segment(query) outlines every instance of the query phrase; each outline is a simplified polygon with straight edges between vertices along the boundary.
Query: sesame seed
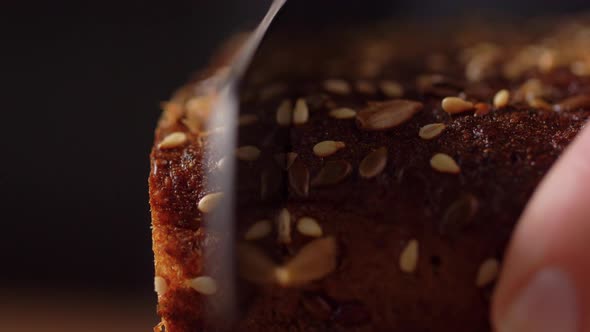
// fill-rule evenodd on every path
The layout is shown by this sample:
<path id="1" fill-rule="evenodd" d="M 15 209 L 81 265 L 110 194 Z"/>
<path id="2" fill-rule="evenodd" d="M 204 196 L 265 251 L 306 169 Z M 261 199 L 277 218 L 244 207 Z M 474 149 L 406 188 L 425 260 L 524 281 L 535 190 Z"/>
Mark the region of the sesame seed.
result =
<path id="1" fill-rule="evenodd" d="M 561 101 L 554 107 L 556 111 L 573 111 L 581 108 L 590 107 L 590 95 L 577 95 L 565 99 Z"/>
<path id="2" fill-rule="evenodd" d="M 154 279 L 154 289 L 158 296 L 162 296 L 166 293 L 168 288 L 167 281 L 162 277 L 156 276 Z"/>
<path id="3" fill-rule="evenodd" d="M 503 65 L 502 72 L 505 78 L 509 79 L 510 80 L 515 80 L 524 73 L 524 71 L 528 69 L 530 67 L 525 63 L 516 59 L 512 59 Z"/>
<path id="4" fill-rule="evenodd" d="M 302 248 L 293 259 L 284 266 L 275 270 L 275 276 L 277 283 L 283 286 L 294 286 L 303 284 L 326 277 L 328 275 L 335 270 L 337 263 L 337 245 L 336 240 L 332 237 L 326 237 L 313 240 Z"/>
<path id="5" fill-rule="evenodd" d="M 368 154 L 361 162 L 359 166 L 359 175 L 363 178 L 367 179 L 372 178 L 380 174 L 384 170 L 387 163 L 387 151 L 386 147 L 380 147 L 380 148 Z"/>
<path id="6" fill-rule="evenodd" d="M 185 106 L 188 112 L 198 116 L 202 117 L 210 110 L 213 99 L 213 96 L 198 96 L 190 99 L 186 102 Z"/>
<path id="7" fill-rule="evenodd" d="M 499 272 L 499 262 L 493 258 L 489 258 L 482 263 L 479 268 L 475 282 L 477 287 L 484 287 L 488 285 L 494 281 L 497 277 Z"/>
<path id="8" fill-rule="evenodd" d="M 310 174 L 309 170 L 300 158 L 296 158 L 288 170 L 289 184 L 293 191 L 299 196 L 303 197 L 307 197 L 309 193 Z"/>
<path id="9" fill-rule="evenodd" d="M 527 99 L 529 107 L 537 108 L 537 109 L 549 111 L 553 109 L 553 106 L 541 98 L 533 98 L 535 97 Z"/>
<path id="10" fill-rule="evenodd" d="M 355 110 L 348 108 L 336 108 L 338 109 L 331 110 L 329 114 L 332 118 L 339 119 L 349 119 L 354 118 L 357 114 Z"/>
<path id="11" fill-rule="evenodd" d="M 493 73 L 492 69 L 494 64 L 498 58 L 499 53 L 498 53 L 497 49 L 491 48 L 486 49 L 488 50 L 479 50 L 474 54 L 466 65 L 465 70 L 465 75 L 469 81 L 473 82 L 477 82 L 485 79 L 489 77 Z"/>
<path id="12" fill-rule="evenodd" d="M 507 106 L 509 102 L 510 96 L 510 94 L 508 90 L 504 89 L 502 89 L 495 94 L 493 101 L 494 106 L 497 108 L 503 108 Z"/>
<path id="13" fill-rule="evenodd" d="M 249 241 L 261 239 L 265 237 L 270 234 L 272 230 L 272 226 L 270 220 L 261 220 L 256 222 L 246 231 L 244 235 L 244 239 Z"/>
<path id="14" fill-rule="evenodd" d="M 182 104 L 178 102 L 174 101 L 166 101 L 159 104 L 164 112 L 162 115 L 162 124 L 165 128 L 171 126 L 179 120 L 184 114 L 184 109 Z"/>
<path id="15" fill-rule="evenodd" d="M 515 91 L 513 100 L 520 102 L 529 102 L 534 99 L 543 97 L 547 93 L 547 89 L 539 79 L 535 78 L 531 78 L 526 81 Z"/>
<path id="16" fill-rule="evenodd" d="M 178 147 L 185 144 L 187 142 L 188 138 L 186 134 L 182 132 L 175 132 L 168 135 L 159 143 L 158 148 L 161 149 L 169 149 Z"/>
<path id="17" fill-rule="evenodd" d="M 168 100 L 170 101 L 164 101 L 160 102 L 160 109 L 166 112 L 174 113 L 175 117 L 179 117 L 182 115 L 183 111 L 182 107 L 182 103 L 177 102 L 173 100 Z"/>
<path id="18" fill-rule="evenodd" d="M 223 196 L 223 193 L 219 192 L 214 192 L 216 193 L 211 193 L 206 195 L 202 197 L 198 203 L 198 210 L 202 212 L 203 213 L 209 213 L 215 209 L 219 204 Z"/>
<path id="19" fill-rule="evenodd" d="M 258 117 L 254 114 L 243 114 L 239 116 L 238 124 L 241 126 L 248 126 L 253 124 L 257 122 L 258 121 Z"/>
<path id="20" fill-rule="evenodd" d="M 342 160 L 332 160 L 326 162 L 311 182 L 311 185 L 315 187 L 333 185 L 340 183 L 350 175 L 352 171 L 352 165 L 348 161 Z"/>
<path id="21" fill-rule="evenodd" d="M 418 112 L 423 109 L 423 104 L 419 102 L 401 99 L 397 99 L 381 103 L 376 103 L 358 112 L 356 117 L 358 126 L 362 129 L 372 131 L 378 131 L 390 129 L 400 125 L 408 121 Z"/>
<path id="22" fill-rule="evenodd" d="M 185 106 L 186 110 L 184 119 L 182 119 L 182 123 L 189 129 L 191 133 L 197 134 L 203 130 L 203 127 L 207 120 L 215 104 L 216 98 L 215 94 L 208 94 L 192 98 L 187 102 Z"/>
<path id="23" fill-rule="evenodd" d="M 446 154 L 442 153 L 437 153 L 431 158 L 430 163 L 431 167 L 437 171 L 444 173 L 456 174 L 460 173 L 460 168 L 453 158 Z"/>
<path id="24" fill-rule="evenodd" d="M 397 98 L 401 97 L 404 93 L 404 89 L 403 88 L 399 83 L 392 81 L 382 81 L 379 86 L 384 95 L 390 98 Z"/>
<path id="25" fill-rule="evenodd" d="M 475 109 L 474 116 L 478 117 L 483 116 L 487 114 L 491 111 L 491 108 L 489 104 L 483 103 L 479 102 L 481 103 L 477 103 L 474 105 Z"/>
<path id="26" fill-rule="evenodd" d="M 261 152 L 260 149 L 255 146 L 243 146 L 236 149 L 236 155 L 239 160 L 246 161 L 253 161 L 257 160 L 260 156 Z"/>
<path id="27" fill-rule="evenodd" d="M 370 82 L 368 81 L 362 80 L 356 82 L 356 88 L 359 93 L 370 95 L 374 94 L 377 92 L 377 88 Z"/>
<path id="28" fill-rule="evenodd" d="M 326 157 L 331 155 L 335 153 L 339 150 L 345 147 L 347 145 L 343 142 L 339 141 L 326 140 L 316 144 L 313 148 L 313 151 L 316 156 L 322 157 Z"/>
<path id="29" fill-rule="evenodd" d="M 289 211 L 284 208 L 279 212 L 277 219 L 277 228 L 278 242 L 285 244 L 291 243 L 291 217 Z"/>
<path id="30" fill-rule="evenodd" d="M 237 256 L 238 270 L 240 277 L 251 282 L 262 284 L 269 284 L 276 281 L 275 273 L 276 265 L 261 249 L 247 242 L 240 242 L 237 243 L 235 252 Z"/>
<path id="31" fill-rule="evenodd" d="M 446 125 L 442 123 L 432 123 L 434 124 L 429 124 L 422 127 L 419 131 L 419 137 L 425 140 L 430 140 L 435 138 L 441 135 L 444 130 L 446 129 Z"/>
<path id="32" fill-rule="evenodd" d="M 418 262 L 419 256 L 419 247 L 417 239 L 411 239 L 403 250 L 400 256 L 399 261 L 399 266 L 401 270 L 406 273 L 412 273 L 416 270 Z"/>
<path id="33" fill-rule="evenodd" d="M 293 111 L 293 122 L 295 125 L 299 125 L 303 124 L 307 122 L 309 118 L 309 109 L 306 102 L 304 98 L 299 98 L 296 102 L 295 107 Z"/>
<path id="34" fill-rule="evenodd" d="M 451 204 L 447 208 L 439 224 L 439 230 L 441 234 L 448 235 L 454 235 L 458 234 L 469 225 L 479 208 L 479 201 L 473 194 L 464 194 L 459 197 Z"/>
<path id="35" fill-rule="evenodd" d="M 351 88 L 348 82 L 338 79 L 330 79 L 325 81 L 324 80 L 323 86 L 326 91 L 336 94 L 341 95 L 346 95 L 351 93 Z"/>
<path id="36" fill-rule="evenodd" d="M 292 118 L 292 107 L 293 109 L 292 102 L 289 100 L 283 100 L 279 106 L 276 113 L 276 119 L 277 123 L 281 126 L 288 126 L 291 124 Z"/>
<path id="37" fill-rule="evenodd" d="M 538 66 L 541 72 L 546 73 L 550 71 L 555 68 L 556 62 L 556 57 L 554 52 L 550 50 L 545 50 L 541 55 L 538 60 Z"/>
<path id="38" fill-rule="evenodd" d="M 473 103 L 469 102 L 457 97 L 447 97 L 442 100 L 442 107 L 444 111 L 450 114 L 455 114 L 467 111 L 472 110 L 474 107 Z"/>
<path id="39" fill-rule="evenodd" d="M 196 278 L 188 280 L 189 287 L 200 293 L 204 295 L 214 295 L 217 291 L 217 282 L 212 278 L 208 276 L 201 276 Z"/>
<path id="40" fill-rule="evenodd" d="M 297 225 L 297 229 L 301 234 L 312 237 L 320 237 L 324 234 L 323 233 L 322 229 L 318 222 L 314 219 L 309 217 L 304 217 L 300 219 L 299 218 Z"/>

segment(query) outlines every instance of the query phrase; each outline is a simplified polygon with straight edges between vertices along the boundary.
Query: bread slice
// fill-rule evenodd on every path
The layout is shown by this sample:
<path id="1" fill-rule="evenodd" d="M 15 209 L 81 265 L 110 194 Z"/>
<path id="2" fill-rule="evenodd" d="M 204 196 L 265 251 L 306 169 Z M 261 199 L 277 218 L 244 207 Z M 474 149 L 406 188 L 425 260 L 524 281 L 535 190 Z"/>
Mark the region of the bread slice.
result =
<path id="1" fill-rule="evenodd" d="M 369 27 L 361 32 L 338 29 L 326 32 L 303 30 L 271 36 L 257 56 L 241 88 L 240 117 L 235 194 L 236 198 L 236 239 L 209 228 L 202 222 L 222 196 L 208 187 L 209 176 L 223 171 L 221 155 L 214 161 L 208 144 L 212 136 L 224 134 L 206 127 L 231 52 L 224 52 L 206 73 L 180 90 L 164 107 L 151 156 L 150 188 L 158 311 L 163 321 L 156 330 L 176 332 L 229 330 L 254 331 L 491 331 L 488 319 L 489 299 L 512 229 L 539 181 L 590 116 L 590 48 L 579 27 L 590 22 L 553 21 L 524 33 L 511 27 L 487 29 L 483 24 L 435 31 L 412 28 Z M 236 241 L 239 274 L 236 300 L 241 314 L 235 322 L 213 322 L 214 300 L 225 291 L 208 272 L 204 265 L 215 266 L 214 250 L 226 241 Z"/>

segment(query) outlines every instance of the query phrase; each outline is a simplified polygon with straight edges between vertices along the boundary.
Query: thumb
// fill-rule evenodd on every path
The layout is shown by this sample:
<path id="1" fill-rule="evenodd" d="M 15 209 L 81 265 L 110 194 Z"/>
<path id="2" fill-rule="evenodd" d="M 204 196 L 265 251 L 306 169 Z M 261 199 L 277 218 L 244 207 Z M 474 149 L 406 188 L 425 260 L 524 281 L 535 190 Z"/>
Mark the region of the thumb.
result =
<path id="1" fill-rule="evenodd" d="M 542 182 L 526 209 L 517 227 L 508 250 L 503 270 L 493 299 L 492 319 L 497 332 L 529 331 L 542 332 L 549 331 L 572 332 L 590 332 L 590 126 L 580 134 L 565 152 Z"/>

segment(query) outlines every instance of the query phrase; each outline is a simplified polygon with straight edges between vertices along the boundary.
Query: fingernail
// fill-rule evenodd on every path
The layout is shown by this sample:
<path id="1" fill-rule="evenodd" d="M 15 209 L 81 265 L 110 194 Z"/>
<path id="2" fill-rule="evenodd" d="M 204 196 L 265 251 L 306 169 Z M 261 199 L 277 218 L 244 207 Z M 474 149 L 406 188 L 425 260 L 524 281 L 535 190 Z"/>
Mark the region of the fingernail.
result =
<path id="1" fill-rule="evenodd" d="M 551 268 L 542 270 L 536 274 L 530 282 L 515 299 L 497 325 L 499 332 L 522 332 L 526 331 L 545 332 L 576 332 L 578 327 L 578 313 L 576 299 L 576 293 L 572 282 L 567 274 L 558 269 Z"/>

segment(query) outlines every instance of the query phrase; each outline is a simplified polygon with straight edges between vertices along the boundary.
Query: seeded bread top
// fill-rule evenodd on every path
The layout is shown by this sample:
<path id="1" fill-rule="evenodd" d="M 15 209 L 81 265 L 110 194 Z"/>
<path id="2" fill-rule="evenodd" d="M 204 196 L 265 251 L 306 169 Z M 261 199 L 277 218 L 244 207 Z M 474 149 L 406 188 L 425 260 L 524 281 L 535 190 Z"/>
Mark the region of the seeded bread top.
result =
<path id="1" fill-rule="evenodd" d="M 209 76 L 186 86 L 167 104 L 156 134 L 156 143 L 151 155 L 150 194 L 153 220 L 159 312 L 169 331 L 192 331 L 207 325 L 208 300 L 224 292 L 204 269 L 204 246 L 215 247 L 224 241 L 235 241 L 203 227 L 203 220 L 226 194 L 207 187 L 207 176 L 224 171 L 224 159 L 237 157 L 237 225 L 242 283 L 264 288 L 257 303 L 246 306 L 258 318 L 241 320 L 239 327 L 252 331 L 290 326 L 295 318 L 301 330 L 337 330 L 352 326 L 430 328 L 443 324 L 456 329 L 488 330 L 486 297 L 498 271 L 504 248 L 514 225 L 538 182 L 585 122 L 590 112 L 590 26 L 581 21 L 538 24 L 524 36 L 511 27 L 486 30 L 480 26 L 424 33 L 420 28 L 393 29 L 378 27 L 357 32 L 334 31 L 312 34 L 285 32 L 270 37 L 256 59 L 241 88 L 238 149 L 232 157 L 208 150 L 211 135 L 221 135 L 232 128 L 210 128 L 205 125 L 227 70 L 215 65 Z M 402 304 L 428 302 L 426 313 Z M 457 314 L 468 310 L 473 313 L 471 318 L 459 321 Z M 281 294 L 285 306 L 278 305 L 271 295 Z M 457 297 L 463 303 L 448 305 Z"/>

